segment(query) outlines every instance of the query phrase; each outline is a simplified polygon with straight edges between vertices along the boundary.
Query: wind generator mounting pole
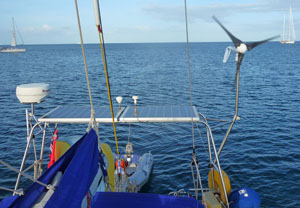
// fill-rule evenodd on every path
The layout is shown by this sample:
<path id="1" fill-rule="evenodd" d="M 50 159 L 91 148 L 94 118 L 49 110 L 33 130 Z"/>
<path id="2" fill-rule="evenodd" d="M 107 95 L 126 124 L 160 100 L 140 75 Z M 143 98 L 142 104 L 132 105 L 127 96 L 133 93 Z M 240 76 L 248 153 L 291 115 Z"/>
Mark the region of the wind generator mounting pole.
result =
<path id="1" fill-rule="evenodd" d="M 240 66 L 242 62 L 244 56 L 246 52 L 251 50 L 257 46 L 276 38 L 280 37 L 279 36 L 275 36 L 264 40 L 250 43 L 245 43 L 239 39 L 237 38 L 227 30 L 217 18 L 213 16 L 213 18 L 227 34 L 229 36 L 233 43 L 235 47 L 235 49 L 229 47 L 229 50 L 234 50 L 236 53 L 236 62 L 237 66 L 236 71 L 236 96 L 235 107 L 235 111 L 232 122 L 231 123 L 222 142 L 218 151 L 218 156 L 219 156 L 223 148 L 225 143 L 227 140 L 230 133 L 235 122 L 235 121 L 239 119 L 238 115 L 238 111 L 239 91 L 239 82 Z M 224 62 L 226 62 L 228 57 L 224 58 Z M 216 159 L 215 158 L 214 163 L 216 163 Z M 225 55 L 226 57 L 226 52 Z"/>
<path id="2" fill-rule="evenodd" d="M 222 142 L 218 151 L 218 156 L 219 156 L 232 129 L 233 125 L 234 125 L 236 120 L 239 120 L 238 113 L 239 95 L 239 84 L 240 70 L 240 66 L 242 62 L 244 55 L 245 54 L 239 53 L 237 51 L 236 56 L 236 60 L 237 58 L 236 64 L 237 62 L 236 73 L 236 88 L 235 105 L 235 112 L 233 118 L 233 119 L 230 125 Z M 216 163 L 216 160 L 215 161 Z"/>

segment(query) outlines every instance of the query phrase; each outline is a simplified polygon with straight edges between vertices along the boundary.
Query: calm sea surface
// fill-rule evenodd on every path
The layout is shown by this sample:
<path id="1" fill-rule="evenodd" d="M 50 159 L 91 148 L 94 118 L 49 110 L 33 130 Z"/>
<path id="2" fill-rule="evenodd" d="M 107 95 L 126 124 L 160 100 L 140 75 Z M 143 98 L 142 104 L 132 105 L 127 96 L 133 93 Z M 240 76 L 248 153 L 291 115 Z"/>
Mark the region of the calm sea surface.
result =
<path id="1" fill-rule="evenodd" d="M 239 121 L 235 125 L 220 157 L 221 167 L 228 173 L 233 190 L 242 187 L 251 187 L 259 193 L 262 199 L 262 207 L 300 207 L 300 63 L 300 44 L 284 45 L 274 42 L 260 46 L 246 54 L 241 68 Z M 15 87 L 20 84 L 36 82 L 45 82 L 51 84 L 51 94 L 43 103 L 36 105 L 35 114 L 40 117 L 58 105 L 68 104 L 89 105 L 82 55 L 80 45 L 36 45 L 26 46 L 26 53 L 14 54 L 0 54 L 0 69 L 1 73 L 0 90 L 0 158 L 15 167 L 19 168 L 26 143 L 25 109 L 28 105 L 19 104 L 15 94 Z M 138 105 L 189 105 L 189 96 L 186 45 L 182 43 L 158 44 L 106 44 L 107 56 L 113 101 L 116 106 L 115 96 L 123 96 L 123 106 L 132 105 L 131 95 L 139 95 Z M 190 123 L 182 124 L 173 123 L 171 124 L 145 124 L 117 125 L 118 139 L 123 152 L 129 136 L 136 153 L 152 152 L 154 156 L 154 168 L 149 182 L 141 191 L 165 194 L 175 190 L 192 188 L 192 178 L 189 164 L 192 158 L 192 127 Z M 209 118 L 231 119 L 233 115 L 235 94 L 234 87 L 235 66 L 233 54 L 227 64 L 222 63 L 224 50 L 231 43 L 192 43 L 190 47 L 193 96 L 193 103 L 199 111 Z M 108 101 L 99 45 L 85 45 L 86 53 L 94 104 L 99 106 L 108 105 Z M 208 162 L 207 149 L 202 146 L 206 143 L 204 128 L 200 126 L 201 136 L 195 131 L 198 158 L 204 184 L 207 185 Z M 85 133 L 86 125 L 59 125 L 59 137 L 81 136 Z M 0 186 L 13 188 L 17 175 L 0 165 Z M 113 131 L 111 125 L 100 125 L 100 136 L 103 141 L 109 143 L 115 152 Z M 215 143 L 219 146 L 229 126 L 224 126 L 213 128 Z M 47 136 L 46 150 L 49 151 L 49 143 L 51 136 L 50 131 Z M 9 194 L 0 190 L 0 199 Z M 23 179 L 22 187 L 26 187 L 30 182 Z M 36 145 L 40 146 L 41 138 L 37 138 Z M 212 127 L 219 124 L 211 122 Z"/>

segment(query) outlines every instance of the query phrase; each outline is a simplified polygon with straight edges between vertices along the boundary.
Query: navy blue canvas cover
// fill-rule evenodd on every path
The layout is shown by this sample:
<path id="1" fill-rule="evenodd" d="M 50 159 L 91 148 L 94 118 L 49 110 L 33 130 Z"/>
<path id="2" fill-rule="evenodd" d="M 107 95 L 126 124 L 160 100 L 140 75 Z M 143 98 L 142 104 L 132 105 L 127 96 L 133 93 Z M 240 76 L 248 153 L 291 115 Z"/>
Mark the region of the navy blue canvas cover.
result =
<path id="1" fill-rule="evenodd" d="M 259 208 L 261 200 L 259 195 L 257 192 L 250 188 L 241 188 L 232 192 L 231 192 L 228 198 L 230 204 L 230 208 Z"/>
<path id="2" fill-rule="evenodd" d="M 38 180 L 46 184 L 49 184 L 59 170 L 64 173 L 59 185 L 51 197 L 45 207 L 71 207 L 80 207 L 83 199 L 86 195 L 99 167 L 98 160 L 99 156 L 97 136 L 95 130 L 91 130 L 87 133 L 77 142 L 62 156 L 49 168 L 42 174 Z M 0 203 L 0 208 L 12 207 L 21 208 L 31 207 L 43 192 L 43 191 L 47 191 L 45 187 L 36 183 L 34 183 L 25 190 L 25 195 L 21 196 L 12 196 L 5 199 Z"/>
<path id="3" fill-rule="evenodd" d="M 177 208 L 204 208 L 200 201 L 195 200 L 194 198 L 188 197 L 178 197 L 165 195 L 153 194 L 138 193 L 112 192 L 98 192 L 94 198 L 92 205 L 92 207 L 98 207 L 121 208 Z"/>

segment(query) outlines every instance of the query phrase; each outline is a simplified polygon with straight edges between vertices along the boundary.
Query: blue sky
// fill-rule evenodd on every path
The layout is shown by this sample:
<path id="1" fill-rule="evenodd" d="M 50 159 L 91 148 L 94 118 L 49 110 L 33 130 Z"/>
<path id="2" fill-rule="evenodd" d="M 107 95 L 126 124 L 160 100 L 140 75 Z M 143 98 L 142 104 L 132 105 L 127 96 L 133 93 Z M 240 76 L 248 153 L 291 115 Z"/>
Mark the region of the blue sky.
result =
<path id="1" fill-rule="evenodd" d="M 204 42 L 229 41 L 229 39 L 217 24 L 212 20 L 211 16 L 216 15 L 230 31 L 239 38 L 245 41 L 251 41 L 264 39 L 281 33 L 283 22 L 283 15 L 287 13 L 290 5 L 292 5 L 296 32 L 300 41 L 300 0 L 295 0 L 187 0 L 190 41 L 195 42 Z M 137 42 L 185 42 L 184 0 L 100 0 L 101 13 L 105 38 L 106 42 L 120 43 Z M 11 39 L 11 18 L 14 16 L 18 30 L 21 32 L 25 44 L 48 44 L 79 43 L 79 36 L 75 11 L 74 0 L 0 0 L 0 45 L 9 44 Z M 78 0 L 81 21 L 83 32 L 84 43 L 98 43 L 98 36 L 95 24 L 92 0 Z"/>

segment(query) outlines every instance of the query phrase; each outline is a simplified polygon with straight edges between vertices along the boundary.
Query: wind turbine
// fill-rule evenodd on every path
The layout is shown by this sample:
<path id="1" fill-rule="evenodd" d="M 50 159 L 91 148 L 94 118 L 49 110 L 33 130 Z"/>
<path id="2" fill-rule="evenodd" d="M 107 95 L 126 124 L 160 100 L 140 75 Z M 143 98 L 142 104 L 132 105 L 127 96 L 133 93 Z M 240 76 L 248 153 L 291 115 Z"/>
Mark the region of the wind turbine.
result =
<path id="1" fill-rule="evenodd" d="M 257 46 L 276 38 L 280 37 L 279 36 L 275 36 L 264 40 L 250 43 L 245 43 L 239 39 L 237 38 L 228 31 L 215 16 L 211 17 L 217 22 L 228 35 L 232 41 L 235 47 L 236 48 L 230 47 L 230 46 L 226 48 L 225 56 L 224 56 L 223 62 L 226 63 L 229 56 L 229 53 L 227 57 L 226 54 L 226 52 L 230 50 L 231 52 L 231 50 L 236 52 L 236 59 L 237 65 L 241 65 L 241 63 L 243 59 L 243 57 L 246 52 L 251 50 Z M 226 55 L 227 58 L 225 58 Z"/>
<path id="2" fill-rule="evenodd" d="M 236 53 L 236 65 L 237 63 L 236 71 L 236 75 L 235 79 L 236 83 L 236 96 L 235 109 L 235 113 L 232 121 L 231 124 L 228 129 L 220 147 L 218 151 L 218 156 L 219 156 L 227 139 L 232 128 L 235 122 L 235 121 L 240 119 L 238 116 L 238 108 L 239 88 L 239 80 L 240 66 L 242 62 L 244 56 L 246 52 L 251 50 L 257 46 L 262 44 L 271 40 L 279 37 L 279 35 L 260 41 L 248 43 L 244 43 L 244 42 L 237 38 L 228 31 L 215 16 L 211 17 L 218 23 L 231 39 L 235 47 L 227 47 L 225 51 L 223 62 L 226 63 L 229 57 L 231 51 L 235 51 Z"/>

